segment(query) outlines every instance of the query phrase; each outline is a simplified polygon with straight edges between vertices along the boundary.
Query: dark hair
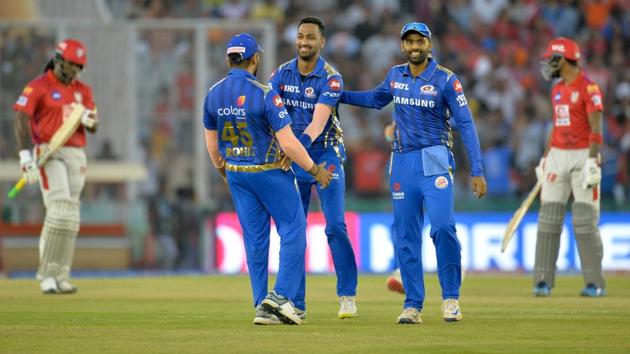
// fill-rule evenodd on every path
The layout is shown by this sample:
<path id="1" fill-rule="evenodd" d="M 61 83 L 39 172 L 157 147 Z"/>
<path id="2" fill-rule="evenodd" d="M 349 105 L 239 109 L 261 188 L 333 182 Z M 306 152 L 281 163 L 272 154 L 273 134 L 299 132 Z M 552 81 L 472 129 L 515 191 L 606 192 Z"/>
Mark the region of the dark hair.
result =
<path id="1" fill-rule="evenodd" d="M 51 58 L 46 65 L 44 69 L 44 72 L 47 72 L 49 70 L 54 70 L 54 60 L 55 59 Z"/>
<path id="2" fill-rule="evenodd" d="M 576 61 L 565 58 L 566 62 L 567 62 L 571 65 L 576 67 L 578 66 L 578 62 Z"/>
<path id="3" fill-rule="evenodd" d="M 227 55 L 230 66 L 231 67 L 235 66 L 242 67 L 246 67 L 250 65 L 250 62 L 253 57 L 248 59 L 243 59 L 241 53 L 231 53 Z"/>
<path id="4" fill-rule="evenodd" d="M 323 23 L 319 18 L 311 16 L 308 16 L 303 18 L 299 20 L 298 28 L 303 24 L 308 23 L 317 25 L 322 36 L 322 37 L 326 37 L 325 28 L 324 24 Z"/>

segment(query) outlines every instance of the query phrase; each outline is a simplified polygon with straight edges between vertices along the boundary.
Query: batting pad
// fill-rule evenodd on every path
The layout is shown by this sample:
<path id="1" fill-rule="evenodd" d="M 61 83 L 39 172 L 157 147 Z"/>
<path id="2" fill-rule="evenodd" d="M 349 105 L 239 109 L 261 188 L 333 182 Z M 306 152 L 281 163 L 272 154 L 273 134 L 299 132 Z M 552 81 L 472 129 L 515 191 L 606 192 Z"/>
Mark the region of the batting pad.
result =
<path id="1" fill-rule="evenodd" d="M 74 253 L 75 243 L 79 228 L 80 216 L 79 203 L 67 200 L 55 200 L 50 203 L 46 215 L 45 220 L 40 239 L 40 264 L 37 275 L 37 279 L 43 279 L 47 277 L 52 277 L 58 280 L 67 280 L 69 276 L 71 266 Z"/>
<path id="2" fill-rule="evenodd" d="M 539 210 L 538 227 L 536 246 L 534 273 L 534 286 L 541 282 L 545 282 L 550 288 L 554 288 L 555 280 L 556 264 L 559 253 L 560 241 L 560 237 L 564 220 L 566 208 L 564 204 L 555 202 L 543 202 Z"/>
<path id="3" fill-rule="evenodd" d="M 597 210 L 590 204 L 575 202 L 572 207 L 575 236 L 585 284 L 593 284 L 598 287 L 605 288 L 605 283 L 602 272 L 603 247 L 601 237 L 597 225 L 599 218 Z"/>

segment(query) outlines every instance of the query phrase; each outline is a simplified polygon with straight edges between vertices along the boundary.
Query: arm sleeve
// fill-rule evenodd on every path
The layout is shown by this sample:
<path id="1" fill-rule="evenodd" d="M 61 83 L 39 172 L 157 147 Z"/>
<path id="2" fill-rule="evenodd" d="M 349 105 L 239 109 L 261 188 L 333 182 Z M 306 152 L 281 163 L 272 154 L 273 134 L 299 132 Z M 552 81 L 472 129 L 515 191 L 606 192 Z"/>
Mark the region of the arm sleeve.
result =
<path id="1" fill-rule="evenodd" d="M 384 107 L 392 101 L 393 97 L 390 88 L 389 74 L 386 79 L 379 85 L 370 91 L 343 91 L 340 98 L 339 102 L 362 107 L 380 109 Z"/>
<path id="2" fill-rule="evenodd" d="M 483 166 L 480 145 L 475 125 L 461 84 L 456 76 L 452 75 L 447 81 L 445 88 L 445 94 L 449 111 L 455 122 L 464 143 L 471 166 L 471 176 L 483 176 Z"/>
<path id="3" fill-rule="evenodd" d="M 89 86 L 86 86 L 86 90 L 85 90 L 87 98 L 86 96 L 85 101 L 85 106 L 87 109 L 94 110 L 96 106 L 94 100 L 94 98 L 92 90 Z"/>
<path id="4" fill-rule="evenodd" d="M 13 109 L 27 114 L 32 117 L 37 108 L 42 94 L 41 90 L 29 83 L 24 89 L 19 97 L 13 106 Z"/>
<path id="5" fill-rule="evenodd" d="M 321 103 L 327 105 L 331 107 L 336 107 L 339 102 L 339 99 L 343 90 L 343 81 L 341 75 L 333 75 L 321 86 L 318 101 L 317 103 Z"/>
<path id="6" fill-rule="evenodd" d="M 603 111 L 603 98 L 600 89 L 598 85 L 591 82 L 586 88 L 586 97 L 585 101 L 587 113 L 589 114 L 595 112 L 599 112 Z"/>
<path id="7" fill-rule="evenodd" d="M 270 125 L 275 133 L 291 123 L 291 119 L 288 112 L 284 106 L 282 99 L 278 93 L 272 88 L 266 95 L 264 100 L 265 104 L 265 115 Z"/>
<path id="8" fill-rule="evenodd" d="M 217 123 L 216 118 L 210 110 L 209 104 L 210 102 L 210 94 L 209 92 L 205 99 L 204 104 L 203 123 L 205 128 L 209 130 L 217 130 Z"/>

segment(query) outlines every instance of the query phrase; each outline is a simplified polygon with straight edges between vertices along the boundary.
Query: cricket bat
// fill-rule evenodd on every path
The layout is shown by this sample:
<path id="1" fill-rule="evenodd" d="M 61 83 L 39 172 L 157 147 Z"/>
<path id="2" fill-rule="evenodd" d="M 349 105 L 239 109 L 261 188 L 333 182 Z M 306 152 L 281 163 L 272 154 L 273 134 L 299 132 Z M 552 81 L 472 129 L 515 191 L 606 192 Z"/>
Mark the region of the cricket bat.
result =
<path id="1" fill-rule="evenodd" d="M 504 252 L 517 229 L 526 213 L 533 202 L 535 200 L 541 189 L 541 183 L 539 180 L 534 187 L 520 206 L 516 211 L 508 224 L 503 236 L 501 248 L 501 252 Z"/>
<path id="2" fill-rule="evenodd" d="M 37 167 L 39 168 L 45 164 L 52 155 L 54 153 L 67 142 L 77 129 L 81 123 L 81 118 L 87 110 L 81 103 L 72 103 L 72 110 L 59 129 L 55 133 L 48 144 L 48 148 L 39 156 L 36 162 Z M 16 197 L 26 184 L 26 179 L 22 176 L 20 179 L 8 193 L 8 198 L 12 199 Z"/>

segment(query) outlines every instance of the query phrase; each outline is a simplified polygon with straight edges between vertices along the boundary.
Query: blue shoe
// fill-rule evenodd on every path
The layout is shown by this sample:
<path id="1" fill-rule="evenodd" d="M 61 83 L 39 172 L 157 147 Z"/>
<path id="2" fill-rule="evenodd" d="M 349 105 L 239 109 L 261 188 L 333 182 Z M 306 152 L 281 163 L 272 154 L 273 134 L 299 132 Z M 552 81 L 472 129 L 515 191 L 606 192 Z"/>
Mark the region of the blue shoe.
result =
<path id="1" fill-rule="evenodd" d="M 550 296 L 550 287 L 544 282 L 539 282 L 534 288 L 533 293 L 535 297 L 546 297 Z"/>
<path id="2" fill-rule="evenodd" d="M 604 288 L 597 287 L 593 284 L 589 283 L 585 288 L 581 290 L 580 295 L 584 297 L 601 297 L 606 296 L 606 292 Z"/>

